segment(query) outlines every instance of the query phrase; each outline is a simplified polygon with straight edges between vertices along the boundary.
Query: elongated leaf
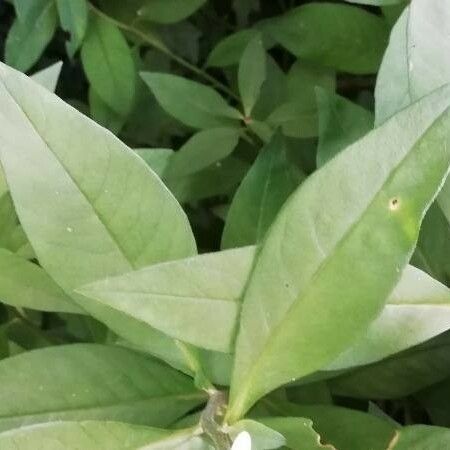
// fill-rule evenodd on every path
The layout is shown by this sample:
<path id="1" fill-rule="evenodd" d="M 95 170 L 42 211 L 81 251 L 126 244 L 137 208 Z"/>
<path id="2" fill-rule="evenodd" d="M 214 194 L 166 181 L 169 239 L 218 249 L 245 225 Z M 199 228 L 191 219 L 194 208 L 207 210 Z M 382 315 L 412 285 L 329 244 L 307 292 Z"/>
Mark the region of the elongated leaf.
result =
<path id="1" fill-rule="evenodd" d="M 286 445 L 286 440 L 282 434 L 260 422 L 255 421 L 253 420 L 245 419 L 240 421 L 229 428 L 228 432 L 234 443 L 241 433 L 246 432 L 250 435 L 251 441 L 251 448 L 254 448 L 264 450 L 276 449 Z"/>
<path id="2" fill-rule="evenodd" d="M 0 375 L 3 401 L 0 406 L 0 429 L 4 430 L 31 424 L 63 420 L 120 420 L 131 423 L 159 426 L 166 426 L 203 401 L 203 394 L 196 391 L 190 379 L 169 367 L 125 348 L 88 344 L 77 344 L 65 346 L 51 347 L 22 354 L 0 361 Z"/>
<path id="3" fill-rule="evenodd" d="M 411 349 L 376 363 L 361 367 L 348 373 L 328 381 L 334 393 L 355 398 L 391 399 L 405 397 L 442 381 L 450 376 L 450 366 L 449 349 L 450 345 L 448 332 L 420 346 Z"/>
<path id="4" fill-rule="evenodd" d="M 170 24 L 178 22 L 190 16 L 204 4 L 207 0 L 146 0 L 138 12 L 139 16 L 153 22 L 165 24 Z"/>
<path id="5" fill-rule="evenodd" d="M 226 127 L 224 128 L 213 128 L 201 131 L 193 135 L 172 157 L 169 165 L 165 173 L 165 178 L 176 178 L 181 177 L 198 172 L 219 161 L 230 155 L 238 144 L 240 132 L 239 128 L 232 128 Z"/>
<path id="6" fill-rule="evenodd" d="M 317 96 L 319 120 L 319 141 L 317 153 L 317 166 L 320 167 L 346 147 L 356 141 L 370 131 L 373 127 L 374 118 L 372 113 L 360 106 L 355 104 L 343 97 L 339 96 L 324 89 L 318 88 L 316 92 Z"/>
<path id="7" fill-rule="evenodd" d="M 360 339 L 349 349 L 337 358 L 328 368 L 333 370 L 366 364 L 377 361 L 404 350 L 422 343 L 450 329 L 450 290 L 445 286 L 413 266 L 407 266 L 399 282 L 390 296 L 386 305 L 382 312 L 378 317 L 369 327 L 364 337 Z"/>
<path id="8" fill-rule="evenodd" d="M 254 29 L 248 29 L 244 30 L 241 30 L 225 37 L 214 47 L 208 57 L 207 64 L 214 67 L 224 67 L 238 63 L 245 49 L 251 40 L 258 35 L 258 31 Z"/>
<path id="9" fill-rule="evenodd" d="M 195 253 L 195 243 L 185 214 L 167 190 L 141 159 L 112 135 L 21 74 L 2 64 L 0 89 L 1 103 L 1 159 L 21 222 L 43 267 L 68 292 L 81 285 L 157 262 L 189 256 Z M 130 341 L 145 347 L 149 345 L 158 356 L 168 353 L 167 360 L 173 362 L 171 355 L 180 353 L 175 343 L 145 326 L 101 305 L 88 303 L 78 298 L 84 309 Z M 51 121 L 52 127 L 45 126 Z"/>
<path id="10" fill-rule="evenodd" d="M 45 69 L 35 73 L 31 77 L 32 79 L 40 84 L 51 92 L 54 92 L 61 72 L 63 62 L 58 62 L 53 64 Z"/>
<path id="11" fill-rule="evenodd" d="M 15 20 L 8 34 L 5 47 L 5 59 L 6 63 L 22 71 L 26 71 L 32 67 L 37 61 L 52 38 L 57 26 L 57 15 L 55 3 L 51 0 L 35 0 L 32 5 L 29 1 L 27 6 L 24 10 L 22 14 Z"/>
<path id="12" fill-rule="evenodd" d="M 290 198 L 271 227 L 261 250 L 245 294 L 237 345 L 228 418 L 231 422 L 237 419 L 261 396 L 282 384 L 320 369 L 331 362 L 356 339 L 360 337 L 379 313 L 410 257 L 418 236 L 421 219 L 447 176 L 450 160 L 450 146 L 446 145 L 450 130 L 447 88 L 438 91 L 409 108 L 344 151 L 308 179 Z M 411 173 L 415 173 L 415 185 L 408 182 Z M 397 136 L 395 143 L 387 139 L 393 135 Z M 371 232 L 376 225 L 377 238 Z"/>
<path id="13" fill-rule="evenodd" d="M 251 268 L 254 256 L 254 248 L 207 254 L 183 260 L 150 266 L 144 269 L 89 285 L 77 290 L 83 295 L 103 303 L 151 326 L 173 337 L 201 347 L 227 352 L 231 351 L 240 305 L 239 301 Z"/>
<path id="14" fill-rule="evenodd" d="M 424 219 L 421 230 L 417 247 L 412 259 L 412 263 L 424 270 L 442 282 L 450 285 L 450 223 L 436 201 L 431 207 Z M 441 190 L 440 198 L 444 197 L 445 193 Z"/>
<path id="15" fill-rule="evenodd" d="M 240 95 L 243 106 L 245 117 L 250 117 L 253 109 L 259 97 L 262 86 L 266 77 L 266 61 L 265 50 L 263 45 L 262 36 L 258 34 L 251 40 L 245 49 L 241 58 L 238 71 L 238 82 Z"/>
<path id="16" fill-rule="evenodd" d="M 257 243 L 261 241 L 276 215 L 288 197 L 298 186 L 302 178 L 300 171 L 288 161 L 286 148 L 284 140 L 280 134 L 275 134 L 270 143 L 263 149 L 238 189 L 228 212 L 222 239 L 222 248 L 238 247 Z"/>
<path id="17" fill-rule="evenodd" d="M 0 249 L 0 301 L 7 304 L 17 307 L 22 307 L 45 311 L 74 312 L 79 313 L 83 312 L 48 275 L 42 268 L 4 249 Z"/>
<path id="18" fill-rule="evenodd" d="M 117 135 L 122 129 L 127 118 L 121 114 L 112 109 L 92 87 L 90 87 L 88 95 L 89 107 L 89 114 L 91 118 L 101 125 Z"/>
<path id="19" fill-rule="evenodd" d="M 24 427 L 0 433 L 0 447 L 5 450 L 72 450 L 85 449 L 108 450 L 135 450 L 150 442 L 165 439 L 170 435 L 169 431 L 117 422 L 97 421 L 68 422 L 54 422 Z"/>
<path id="20" fill-rule="evenodd" d="M 354 6 L 326 3 L 310 3 L 290 10 L 285 14 L 270 24 L 269 30 L 274 39 L 296 56 L 342 71 L 358 74 L 364 74 L 376 72 L 381 61 L 388 37 L 388 28 L 383 19 Z M 338 22 L 335 17 L 339 17 Z"/>
<path id="21" fill-rule="evenodd" d="M 392 31 L 389 44 L 378 75 L 375 92 L 375 100 L 376 124 L 380 124 L 398 111 L 437 88 L 450 82 L 450 63 L 446 57 L 450 49 L 450 37 L 447 32 L 450 25 L 450 2 L 446 0 L 414 0 L 405 10 Z"/>
<path id="22" fill-rule="evenodd" d="M 133 106 L 136 87 L 136 69 L 130 49 L 123 35 L 117 27 L 96 14 L 91 20 L 81 50 L 81 56 L 84 70 L 91 85 L 104 102 L 118 114 L 122 116 L 127 116 Z"/>
<path id="23" fill-rule="evenodd" d="M 57 0 L 57 7 L 62 28 L 70 34 L 70 41 L 66 43 L 67 53 L 72 57 L 79 48 L 84 38 L 88 24 L 88 8 L 86 0 Z"/>
<path id="24" fill-rule="evenodd" d="M 151 73 L 147 72 L 141 74 L 144 81 L 150 88 L 159 103 L 167 112 L 178 120 L 194 128 L 202 128 L 222 127 L 235 123 L 234 121 L 238 120 L 242 117 L 237 110 L 229 106 L 221 96 L 212 88 L 184 78 L 169 74 L 159 73 Z"/>
<path id="25" fill-rule="evenodd" d="M 292 417 L 306 417 L 312 420 L 314 430 L 319 434 L 323 443 L 330 444 L 339 450 L 359 450 L 363 449 L 380 450 L 387 450 L 390 443 L 397 432 L 397 427 L 389 422 L 359 411 L 333 406 L 319 406 L 301 405 L 285 402 L 276 403 L 265 399 L 261 406 L 256 407 L 255 416 L 274 415 Z M 269 425 L 273 418 L 263 418 L 258 418 Z"/>

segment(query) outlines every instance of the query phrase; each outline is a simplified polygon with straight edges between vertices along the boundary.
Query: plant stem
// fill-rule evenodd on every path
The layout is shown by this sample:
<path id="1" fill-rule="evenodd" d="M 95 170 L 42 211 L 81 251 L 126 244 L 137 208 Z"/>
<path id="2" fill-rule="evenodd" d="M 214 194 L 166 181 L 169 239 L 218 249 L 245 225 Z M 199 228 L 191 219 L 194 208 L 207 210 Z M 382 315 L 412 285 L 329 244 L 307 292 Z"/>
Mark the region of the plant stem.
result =
<path id="1" fill-rule="evenodd" d="M 200 68 L 174 53 L 159 40 L 132 26 L 122 22 L 108 15 L 92 4 L 89 4 L 91 10 L 95 13 L 123 30 L 128 32 L 140 39 L 148 45 L 159 51 L 184 68 L 194 73 L 208 82 L 217 89 L 220 90 L 235 100 L 239 101 L 239 97 L 227 86 Z"/>
<path id="2" fill-rule="evenodd" d="M 224 392 L 220 391 L 215 391 L 210 394 L 209 400 L 201 416 L 200 425 L 205 433 L 209 436 L 217 450 L 229 450 L 231 447 L 231 442 L 229 437 L 227 434 L 220 430 L 220 426 L 216 420 L 217 417 L 223 415 L 223 411 L 226 405 L 226 396 Z"/>

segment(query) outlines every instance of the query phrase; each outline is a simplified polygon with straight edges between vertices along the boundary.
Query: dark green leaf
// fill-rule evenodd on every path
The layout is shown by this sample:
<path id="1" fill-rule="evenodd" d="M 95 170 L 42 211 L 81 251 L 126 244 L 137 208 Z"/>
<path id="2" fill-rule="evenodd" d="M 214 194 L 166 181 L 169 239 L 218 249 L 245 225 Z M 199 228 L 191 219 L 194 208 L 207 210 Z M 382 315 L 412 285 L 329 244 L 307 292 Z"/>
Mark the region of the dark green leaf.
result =
<path id="1" fill-rule="evenodd" d="M 57 6 L 62 28 L 70 34 L 70 41 L 66 43 L 67 53 L 72 57 L 79 48 L 84 38 L 87 29 L 88 21 L 88 8 L 86 0 L 57 0 Z"/>

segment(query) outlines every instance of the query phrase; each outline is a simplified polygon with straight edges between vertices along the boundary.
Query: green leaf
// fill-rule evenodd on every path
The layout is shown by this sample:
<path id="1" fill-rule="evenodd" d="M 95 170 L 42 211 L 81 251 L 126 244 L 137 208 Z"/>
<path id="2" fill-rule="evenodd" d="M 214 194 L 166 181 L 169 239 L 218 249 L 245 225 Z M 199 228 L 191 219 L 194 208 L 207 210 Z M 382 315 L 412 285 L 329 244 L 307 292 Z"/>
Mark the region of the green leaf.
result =
<path id="1" fill-rule="evenodd" d="M 257 34 L 249 43 L 245 49 L 240 60 L 238 71 L 238 82 L 240 95 L 243 106 L 245 117 L 249 118 L 256 103 L 259 97 L 261 89 L 266 77 L 266 56 L 261 34 Z"/>
<path id="2" fill-rule="evenodd" d="M 154 22 L 164 24 L 170 24 L 182 21 L 197 11 L 207 0 L 145 0 L 144 4 L 138 11 L 139 17 Z"/>
<path id="3" fill-rule="evenodd" d="M 193 135 L 172 157 L 165 173 L 165 178 L 178 178 L 198 172 L 217 162 L 222 160 L 231 154 L 237 145 L 240 137 L 240 128 L 233 128 L 226 127 L 222 128 L 213 128 L 201 131 Z"/>
<path id="4" fill-rule="evenodd" d="M 160 149 L 152 148 L 150 149 L 144 148 L 140 149 L 135 149 L 135 151 L 149 166 L 160 178 L 162 178 L 169 165 L 174 153 L 171 149 Z"/>
<path id="5" fill-rule="evenodd" d="M 164 110 L 181 122 L 191 127 L 200 129 L 216 127 L 221 127 L 236 124 L 235 121 L 241 119 L 240 113 L 235 109 L 229 106 L 221 96 L 212 88 L 184 78 L 170 74 L 145 72 L 141 74 L 142 80 L 148 85 L 155 96 L 158 102 Z"/>
<path id="6" fill-rule="evenodd" d="M 35 264 L 27 261 L 5 249 L 0 249 L 0 298 L 1 302 L 17 307 L 22 307 L 45 311 L 67 312 L 78 313 L 83 312 L 64 292 L 49 276 L 44 270 Z"/>
<path id="7" fill-rule="evenodd" d="M 125 117 L 129 114 L 133 106 L 136 87 L 136 69 L 130 48 L 120 30 L 110 22 L 100 16 L 96 15 L 91 18 L 81 50 L 81 57 L 84 70 L 92 87 L 105 103 L 118 114 Z"/>
<path id="8" fill-rule="evenodd" d="M 57 0 L 57 8 L 62 28 L 70 34 L 70 39 L 66 44 L 67 51 L 70 57 L 73 57 L 76 52 L 80 47 L 86 33 L 88 22 L 88 8 L 86 0 Z"/>
<path id="9" fill-rule="evenodd" d="M 412 259 L 412 263 L 424 270 L 437 279 L 444 283 L 450 284 L 450 259 L 448 255 L 450 255 L 450 224 L 436 201 L 430 208 L 425 217 L 423 222 L 416 249 Z M 441 190 L 441 196 L 445 195 Z"/>
<path id="10" fill-rule="evenodd" d="M 171 368 L 133 351 L 119 347 L 105 346 L 93 344 L 75 344 L 40 349 L 0 361 L 0 381 L 3 401 L 0 406 L 0 429 L 5 430 L 31 424 L 65 420 L 121 420 L 131 423 L 159 426 L 166 426 L 199 404 L 204 400 L 204 394 L 196 391 L 190 379 Z"/>
<path id="11" fill-rule="evenodd" d="M 450 162 L 450 147 L 447 142 L 449 131 L 448 88 L 440 90 L 409 108 L 347 149 L 310 177 L 289 199 L 270 228 L 257 260 L 246 290 L 237 341 L 236 360 L 232 382 L 228 420 L 235 421 L 260 397 L 283 383 L 309 374 L 326 366 L 359 337 L 380 312 L 388 295 L 395 285 L 415 246 L 422 218 L 446 177 Z M 412 173 L 417 181 L 413 186 L 409 181 Z M 296 357 L 292 359 L 292 348 L 296 348 Z M 375 226 L 377 230 L 376 238 L 371 231 Z M 386 137 L 397 136 L 395 142 Z"/>
<path id="12" fill-rule="evenodd" d="M 333 392 L 339 395 L 357 398 L 392 399 L 405 397 L 442 381 L 450 376 L 450 363 L 449 354 L 450 344 L 448 332 L 424 344 L 370 365 L 361 367 L 348 373 L 328 381 Z"/>
<path id="13" fill-rule="evenodd" d="M 91 86 L 88 93 L 89 109 L 90 117 L 102 126 L 108 129 L 112 132 L 117 135 L 122 129 L 127 118 L 112 109 L 96 92 Z"/>
<path id="14" fill-rule="evenodd" d="M 281 433 L 262 423 L 253 420 L 245 419 L 238 422 L 232 426 L 227 430 L 233 441 L 234 441 L 241 432 L 245 431 L 249 433 L 251 437 L 252 448 L 260 450 L 267 450 L 281 448 L 286 442 L 286 440 Z"/>
<path id="15" fill-rule="evenodd" d="M 282 16 L 274 20 L 269 26 L 269 30 L 273 38 L 280 44 L 296 56 L 326 66 L 342 71 L 357 74 L 367 74 L 376 72 L 381 61 L 388 37 L 388 27 L 382 18 L 356 7 L 348 5 L 325 3 L 312 3 L 291 9 Z M 340 18 L 336 22 L 336 17 Z"/>
<path id="16" fill-rule="evenodd" d="M 316 432 L 313 427 L 313 422 L 309 419 L 297 417 L 271 417 L 269 418 L 259 418 L 258 421 L 266 425 L 270 428 L 280 433 L 285 437 L 287 447 L 292 449 L 313 450 L 323 449 L 336 450 L 334 447 L 326 445 L 322 445 L 320 436 Z"/>
<path id="17" fill-rule="evenodd" d="M 405 10 L 393 29 L 389 43 L 378 75 L 375 92 L 375 104 L 376 124 L 380 124 L 397 112 L 420 98 L 445 84 L 450 82 L 450 63 L 446 57 L 450 49 L 450 37 L 447 32 L 450 25 L 450 12 L 448 0 L 431 3 L 425 0 L 413 1 Z"/>
<path id="18" fill-rule="evenodd" d="M 391 423 L 362 412 L 341 407 L 318 405 L 311 406 L 299 405 L 287 402 L 275 403 L 264 399 L 262 412 L 266 414 L 293 417 L 307 417 L 312 420 L 314 430 L 320 434 L 321 442 L 332 444 L 337 450 L 359 450 L 363 449 L 378 450 L 387 450 L 389 444 L 397 432 L 395 425 Z M 255 411 L 257 417 L 269 426 L 273 418 L 259 418 L 259 414 Z"/>
<path id="19" fill-rule="evenodd" d="M 85 449 L 108 450 L 135 450 L 153 441 L 157 442 L 167 438 L 172 432 L 163 430 L 117 422 L 99 421 L 91 421 L 73 422 L 67 421 L 65 422 L 54 422 L 33 426 L 24 427 L 0 433 L 0 445 L 3 450 L 50 450 L 72 450 Z"/>
<path id="20" fill-rule="evenodd" d="M 450 429 L 444 428 L 421 425 L 416 425 L 412 426 L 408 426 L 397 432 L 396 436 L 392 440 L 388 450 L 442 450 L 449 446 L 450 438 Z"/>
<path id="21" fill-rule="evenodd" d="M 380 6 L 393 5 L 398 4 L 403 2 L 405 0 L 344 0 L 350 3 L 367 5 L 376 6 Z"/>
<path id="22" fill-rule="evenodd" d="M 425 408 L 433 424 L 436 425 L 450 427 L 450 406 L 448 400 L 450 393 L 450 379 L 447 378 L 442 382 L 422 391 L 415 396 Z"/>
<path id="23" fill-rule="evenodd" d="M 236 187 L 245 175 L 248 170 L 248 164 L 233 156 L 231 156 L 210 166 L 197 173 L 175 179 L 171 178 L 165 180 L 168 186 L 175 196 L 180 202 L 191 202 L 219 195 L 227 195 Z"/>
<path id="24" fill-rule="evenodd" d="M 34 73 L 31 77 L 32 79 L 46 88 L 51 92 L 55 91 L 61 71 L 63 63 L 60 61 L 38 72 Z"/>
<path id="25" fill-rule="evenodd" d="M 288 160 L 285 142 L 281 134 L 277 133 L 261 152 L 252 167 L 243 180 L 234 197 L 228 212 L 222 239 L 222 248 L 238 247 L 253 244 L 260 242 L 282 206 L 288 197 L 298 186 L 303 177 L 299 170 Z"/>
<path id="26" fill-rule="evenodd" d="M 0 155 L 19 217 L 42 266 L 69 293 L 81 285 L 158 262 L 180 258 L 195 254 L 195 242 L 184 212 L 157 177 L 136 154 L 108 132 L 20 73 L 2 65 L 0 69 L 1 79 L 0 87 L 1 109 L 0 131 L 3 142 Z M 146 326 L 101 305 L 93 304 L 77 298 L 84 309 L 125 338 L 144 347 L 149 346 L 155 354 L 173 363 L 173 355 L 180 361 L 179 349 L 171 340 Z"/>
<path id="27" fill-rule="evenodd" d="M 207 60 L 207 65 L 213 67 L 224 67 L 236 64 L 238 63 L 244 51 L 252 39 L 258 36 L 258 31 L 254 29 L 245 29 L 229 35 L 223 38 L 213 49 L 210 53 Z"/>
<path id="28" fill-rule="evenodd" d="M 103 303 L 173 337 L 200 347 L 226 352 L 231 352 L 240 305 L 239 301 L 251 268 L 254 256 L 254 247 L 207 254 L 187 259 L 155 265 L 117 277 L 106 279 L 78 289 L 79 293 L 95 301 Z"/>
<path id="29" fill-rule="evenodd" d="M 319 142 L 317 152 L 317 166 L 320 167 L 335 156 L 342 150 L 359 139 L 372 130 L 374 119 L 373 114 L 364 108 L 352 102 L 345 98 L 321 88 L 316 89 L 319 117 Z"/>
<path id="30" fill-rule="evenodd" d="M 377 318 L 369 327 L 364 336 L 354 343 L 352 347 L 338 357 L 328 368 L 334 370 L 371 363 L 377 361 L 426 341 L 450 329 L 450 289 L 413 266 L 407 266 L 381 314 Z"/>
<path id="31" fill-rule="evenodd" d="M 51 0 L 36 0 L 32 6 L 28 1 L 28 5 L 14 22 L 8 33 L 5 45 L 5 59 L 6 63 L 24 72 L 30 69 L 38 60 L 52 38 L 56 30 L 57 24 L 57 13 L 55 3 Z"/>

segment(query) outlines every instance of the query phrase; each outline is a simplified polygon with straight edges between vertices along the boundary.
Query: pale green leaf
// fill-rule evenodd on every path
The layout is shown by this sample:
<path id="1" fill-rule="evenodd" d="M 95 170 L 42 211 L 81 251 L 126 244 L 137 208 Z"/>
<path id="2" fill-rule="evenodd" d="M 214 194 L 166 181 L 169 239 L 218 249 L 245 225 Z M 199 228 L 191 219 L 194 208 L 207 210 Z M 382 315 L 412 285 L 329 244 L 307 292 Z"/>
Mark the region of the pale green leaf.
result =
<path id="1" fill-rule="evenodd" d="M 442 450 L 449 447 L 450 439 L 450 430 L 446 428 L 422 425 L 407 426 L 401 430 L 399 430 L 392 440 L 388 449 L 389 450 Z"/>
<path id="2" fill-rule="evenodd" d="M 240 128 L 232 128 L 226 127 L 224 128 L 213 128 L 201 131 L 193 135 L 172 157 L 165 173 L 165 178 L 177 178 L 189 175 L 200 171 L 217 162 L 222 160 L 231 154 L 239 142 Z"/>
<path id="3" fill-rule="evenodd" d="M 366 74 L 376 72 L 381 61 L 388 37 L 388 28 L 383 19 L 360 8 L 348 5 L 325 3 L 310 3 L 289 10 L 282 16 L 274 20 L 269 26 L 269 31 L 275 40 L 296 56 L 326 66 L 342 71 L 358 74 Z"/>
<path id="4" fill-rule="evenodd" d="M 36 63 L 52 38 L 57 26 L 57 15 L 56 6 L 53 0 L 35 0 L 33 5 L 28 2 L 29 7 L 25 8 L 22 16 L 19 16 L 14 22 L 8 33 L 5 45 L 5 59 L 6 63 L 22 71 L 27 71 Z"/>
<path id="5" fill-rule="evenodd" d="M 184 212 L 158 178 L 137 155 L 108 132 L 20 73 L 2 65 L 0 86 L 1 108 L 0 134 L 2 143 L 0 155 L 19 217 L 42 266 L 68 292 L 81 285 L 158 262 L 185 257 L 196 253 L 195 242 Z M 128 340 L 153 349 L 153 353 L 161 357 L 168 353 L 167 360 L 173 363 L 172 355 L 177 355 L 176 360 L 182 359 L 174 342 L 141 323 L 127 318 L 113 310 L 97 304 L 90 304 L 79 298 L 83 308 Z"/>
<path id="6" fill-rule="evenodd" d="M 254 247 L 207 254 L 187 259 L 155 265 L 114 278 L 109 278 L 78 289 L 81 294 L 95 301 L 103 303 L 173 337 L 200 347 L 226 352 L 231 352 L 240 305 L 239 301 L 251 268 L 254 256 Z"/>
<path id="7" fill-rule="evenodd" d="M 324 368 L 364 332 L 381 311 L 390 292 L 394 287 L 409 259 L 416 243 L 422 217 L 445 180 L 450 162 L 448 97 L 449 89 L 444 88 L 423 99 L 342 152 L 321 169 L 308 178 L 286 203 L 270 229 L 260 252 L 246 290 L 237 341 L 236 360 L 233 377 L 228 418 L 231 422 L 238 419 L 258 398 L 282 384 Z M 416 183 L 409 183 L 412 172 Z M 293 347 L 296 357 L 292 358 Z"/>
<path id="8" fill-rule="evenodd" d="M 229 434 L 234 442 L 241 432 L 245 432 L 249 433 L 251 440 L 251 444 L 252 448 L 260 450 L 267 450 L 281 448 L 286 442 L 286 440 L 281 433 L 262 423 L 248 419 L 243 419 L 227 429 L 228 434 Z"/>
<path id="9" fill-rule="evenodd" d="M 51 92 L 54 92 L 60 75 L 63 63 L 60 61 L 38 72 L 34 73 L 31 77 L 32 79 L 40 84 L 46 88 Z"/>
<path id="10" fill-rule="evenodd" d="M 0 429 L 4 430 L 32 424 L 64 420 L 116 420 L 132 423 L 156 426 L 165 426 L 176 420 L 204 400 L 204 394 L 195 390 L 191 379 L 169 367 L 133 351 L 119 347 L 105 346 L 93 344 L 75 344 L 71 345 L 51 347 L 26 353 L 0 361 L 0 383 L 2 387 L 2 402 L 0 406 Z"/>
<path id="11" fill-rule="evenodd" d="M 92 87 L 105 103 L 117 113 L 122 116 L 127 116 L 133 107 L 136 87 L 136 67 L 130 49 L 121 31 L 113 24 L 100 16 L 96 15 L 90 20 L 87 32 L 81 50 L 81 57 L 84 70 Z"/>
<path id="12" fill-rule="evenodd" d="M 242 103 L 245 117 L 249 118 L 256 103 L 260 95 L 261 88 L 266 78 L 266 57 L 261 34 L 257 34 L 249 43 L 245 49 L 240 60 L 238 71 L 238 81 L 240 96 Z"/>
<path id="13" fill-rule="evenodd" d="M 135 450 L 151 442 L 166 439 L 172 432 L 163 430 L 118 422 L 98 421 L 84 421 L 78 422 L 67 421 L 63 422 L 54 422 L 23 427 L 0 433 L 0 445 L 3 450 L 83 450 Z"/>
<path id="14" fill-rule="evenodd" d="M 70 34 L 70 39 L 66 44 L 67 53 L 72 57 L 79 48 L 85 36 L 88 24 L 88 6 L 86 0 L 57 0 L 57 7 L 61 25 L 64 30 Z"/>
<path id="15" fill-rule="evenodd" d="M 252 167 L 243 180 L 235 195 L 228 212 L 222 239 L 222 248 L 238 247 L 253 244 L 260 242 L 280 209 L 288 197 L 298 186 L 303 177 L 300 171 L 288 160 L 285 142 L 281 134 L 275 134 L 271 141 L 261 152 Z"/>
<path id="16" fill-rule="evenodd" d="M 198 10 L 207 0 L 145 0 L 142 7 L 138 11 L 138 16 L 150 21 L 163 24 L 170 24 L 182 21 Z"/>
<path id="17" fill-rule="evenodd" d="M 241 119 L 240 112 L 229 106 L 223 98 L 212 88 L 190 80 L 175 75 L 160 73 L 153 73 L 145 72 L 140 75 L 144 81 L 150 88 L 157 100 L 164 110 L 181 122 L 191 127 L 203 129 L 204 128 L 221 127 L 236 123 L 235 121 Z"/>

